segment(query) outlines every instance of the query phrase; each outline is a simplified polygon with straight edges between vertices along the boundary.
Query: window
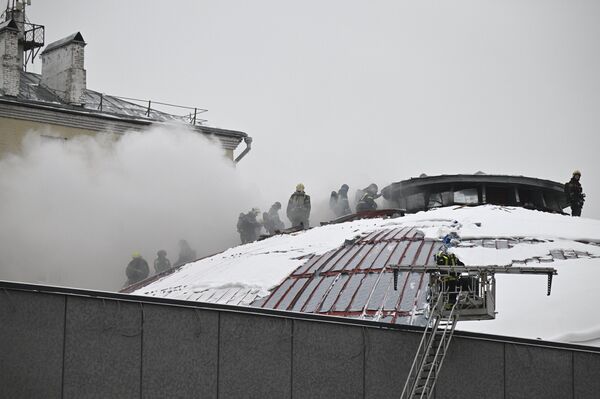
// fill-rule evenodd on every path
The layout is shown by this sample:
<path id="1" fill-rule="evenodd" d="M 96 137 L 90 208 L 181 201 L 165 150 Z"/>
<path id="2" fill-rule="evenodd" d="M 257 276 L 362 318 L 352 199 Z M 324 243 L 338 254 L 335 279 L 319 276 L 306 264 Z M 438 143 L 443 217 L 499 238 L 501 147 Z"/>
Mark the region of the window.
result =
<path id="1" fill-rule="evenodd" d="M 452 205 L 453 191 L 443 191 L 445 192 L 432 193 L 429 195 L 428 208 L 433 208 Z"/>
<path id="2" fill-rule="evenodd" d="M 454 192 L 454 204 L 479 204 L 478 190 L 475 188 L 466 189 L 460 190 Z"/>

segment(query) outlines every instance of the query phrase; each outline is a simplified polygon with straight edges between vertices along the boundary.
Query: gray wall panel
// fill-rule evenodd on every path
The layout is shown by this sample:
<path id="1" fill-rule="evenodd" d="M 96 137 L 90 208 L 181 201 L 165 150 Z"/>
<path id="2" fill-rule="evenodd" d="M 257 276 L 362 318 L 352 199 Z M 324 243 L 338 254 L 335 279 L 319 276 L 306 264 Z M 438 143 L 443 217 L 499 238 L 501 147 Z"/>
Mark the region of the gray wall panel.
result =
<path id="1" fill-rule="evenodd" d="M 505 352 L 506 381 L 505 385 L 506 397 L 513 399 L 519 398 L 528 399 L 538 398 L 543 399 L 567 399 L 573 397 L 572 362 L 572 354 L 567 351 L 506 343 Z"/>
<path id="2" fill-rule="evenodd" d="M 297 399 L 308 398 L 363 398 L 364 363 L 364 340 L 362 327 L 304 321 L 294 321 L 293 397 Z"/>
<path id="3" fill-rule="evenodd" d="M 504 344 L 486 341 L 472 340 L 456 337 L 452 340 L 435 388 L 435 397 L 440 399 L 461 398 L 473 398 L 500 399 L 504 398 Z"/>
<path id="4" fill-rule="evenodd" d="M 141 362 L 141 304 L 108 300 L 67 297 L 67 315 L 65 349 L 64 397 L 77 399 L 88 398 L 135 398 L 140 396 Z"/>
<path id="5" fill-rule="evenodd" d="M 219 313 L 194 309 L 148 305 L 144 305 L 143 356 L 142 378 L 143 382 L 143 398 L 177 398 L 192 397 L 217 398 L 217 386 L 216 381 L 218 357 L 218 325 Z"/>
<path id="6" fill-rule="evenodd" d="M 0 398 L 160 398 L 164 397 L 241 398 L 376 398 L 399 397 L 422 333 L 287 318 L 285 314 L 271 315 L 244 313 L 253 309 L 203 309 L 82 296 L 46 293 L 0 288 Z M 448 353 L 436 388 L 436 398 L 575 398 L 579 399 L 600 398 L 600 353 L 583 352 L 584 348 L 550 348 L 528 343 L 513 343 L 455 336 Z"/>
<path id="7" fill-rule="evenodd" d="M 220 312 L 219 355 L 219 372 L 218 376 L 219 398 L 290 398 L 291 382 L 292 321 L 280 318 L 268 317 L 258 317 L 251 315 Z"/>
<path id="8" fill-rule="evenodd" d="M 402 390 L 421 338 L 421 334 L 406 332 L 385 330 L 365 329 L 366 350 L 365 357 L 365 397 L 374 399 L 381 398 L 398 398 Z"/>
<path id="9" fill-rule="evenodd" d="M 575 399 L 595 399 L 600 398 L 600 354 L 596 353 L 587 353 L 573 352 L 574 376 Z"/>
<path id="10" fill-rule="evenodd" d="M 65 296 L 22 292 L 9 290 L 0 290 L 0 398 L 61 398 L 64 328 Z"/>

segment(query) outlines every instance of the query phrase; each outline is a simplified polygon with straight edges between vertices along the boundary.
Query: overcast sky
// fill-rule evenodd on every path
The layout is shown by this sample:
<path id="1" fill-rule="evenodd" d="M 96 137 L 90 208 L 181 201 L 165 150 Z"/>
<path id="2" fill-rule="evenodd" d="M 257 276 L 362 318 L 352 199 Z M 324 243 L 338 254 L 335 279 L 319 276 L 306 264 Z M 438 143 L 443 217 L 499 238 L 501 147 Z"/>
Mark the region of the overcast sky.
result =
<path id="1" fill-rule="evenodd" d="M 443 2 L 369 1 L 160 1 L 138 0 L 118 1 L 34 0 L 27 13 L 31 22 L 46 25 L 46 44 L 80 30 L 86 41 L 86 64 L 88 88 L 105 93 L 208 108 L 207 118 L 212 126 L 244 131 L 255 139 L 252 152 L 239 165 L 268 199 L 285 201 L 299 181 L 316 200 L 326 200 L 330 191 L 346 181 L 355 188 L 374 181 L 382 185 L 421 174 L 472 173 L 480 170 L 490 173 L 515 174 L 567 182 L 574 168 L 582 171 L 582 184 L 589 197 L 582 216 L 600 218 L 600 164 L 598 160 L 600 121 L 600 1 L 465 1 Z M 39 72 L 40 60 L 30 70 Z"/>

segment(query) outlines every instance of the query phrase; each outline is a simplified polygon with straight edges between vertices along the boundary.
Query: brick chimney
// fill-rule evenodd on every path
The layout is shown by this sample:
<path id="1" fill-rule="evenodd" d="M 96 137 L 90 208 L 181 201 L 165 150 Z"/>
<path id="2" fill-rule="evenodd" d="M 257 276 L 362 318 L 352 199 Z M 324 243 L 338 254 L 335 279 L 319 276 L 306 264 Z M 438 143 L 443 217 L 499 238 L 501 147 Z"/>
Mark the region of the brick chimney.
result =
<path id="1" fill-rule="evenodd" d="M 20 32 L 18 26 L 14 20 L 10 19 L 0 24 L 0 91 L 2 95 L 9 96 L 18 96 L 20 88 L 20 73 L 22 68 L 20 55 L 18 45 L 18 37 Z"/>
<path id="2" fill-rule="evenodd" d="M 86 44 L 81 34 L 78 32 L 67 37 L 49 44 L 42 53 L 42 71 L 41 84 L 55 92 L 65 103 L 76 105 L 83 105 L 86 86 L 86 72 L 84 68 L 84 48 Z"/>

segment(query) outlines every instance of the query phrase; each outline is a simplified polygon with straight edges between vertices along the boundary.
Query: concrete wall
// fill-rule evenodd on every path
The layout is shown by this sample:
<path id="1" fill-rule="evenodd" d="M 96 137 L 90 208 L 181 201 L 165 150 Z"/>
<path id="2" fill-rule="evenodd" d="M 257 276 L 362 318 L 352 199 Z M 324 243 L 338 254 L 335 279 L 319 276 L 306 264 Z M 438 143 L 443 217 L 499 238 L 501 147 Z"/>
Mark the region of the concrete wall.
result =
<path id="1" fill-rule="evenodd" d="M 0 286 L 0 397 L 13 398 L 301 398 L 378 398 L 399 397 L 421 335 L 414 331 L 383 329 L 373 324 L 333 324 L 335 318 L 299 319 L 293 314 L 268 314 L 254 309 L 225 307 L 197 308 L 139 301 L 140 297 L 131 297 L 133 301 L 59 293 L 52 294 L 19 290 Z M 544 347 L 525 342 L 457 336 L 452 344 L 437 385 L 436 398 L 600 398 L 600 352 L 569 347 Z"/>

